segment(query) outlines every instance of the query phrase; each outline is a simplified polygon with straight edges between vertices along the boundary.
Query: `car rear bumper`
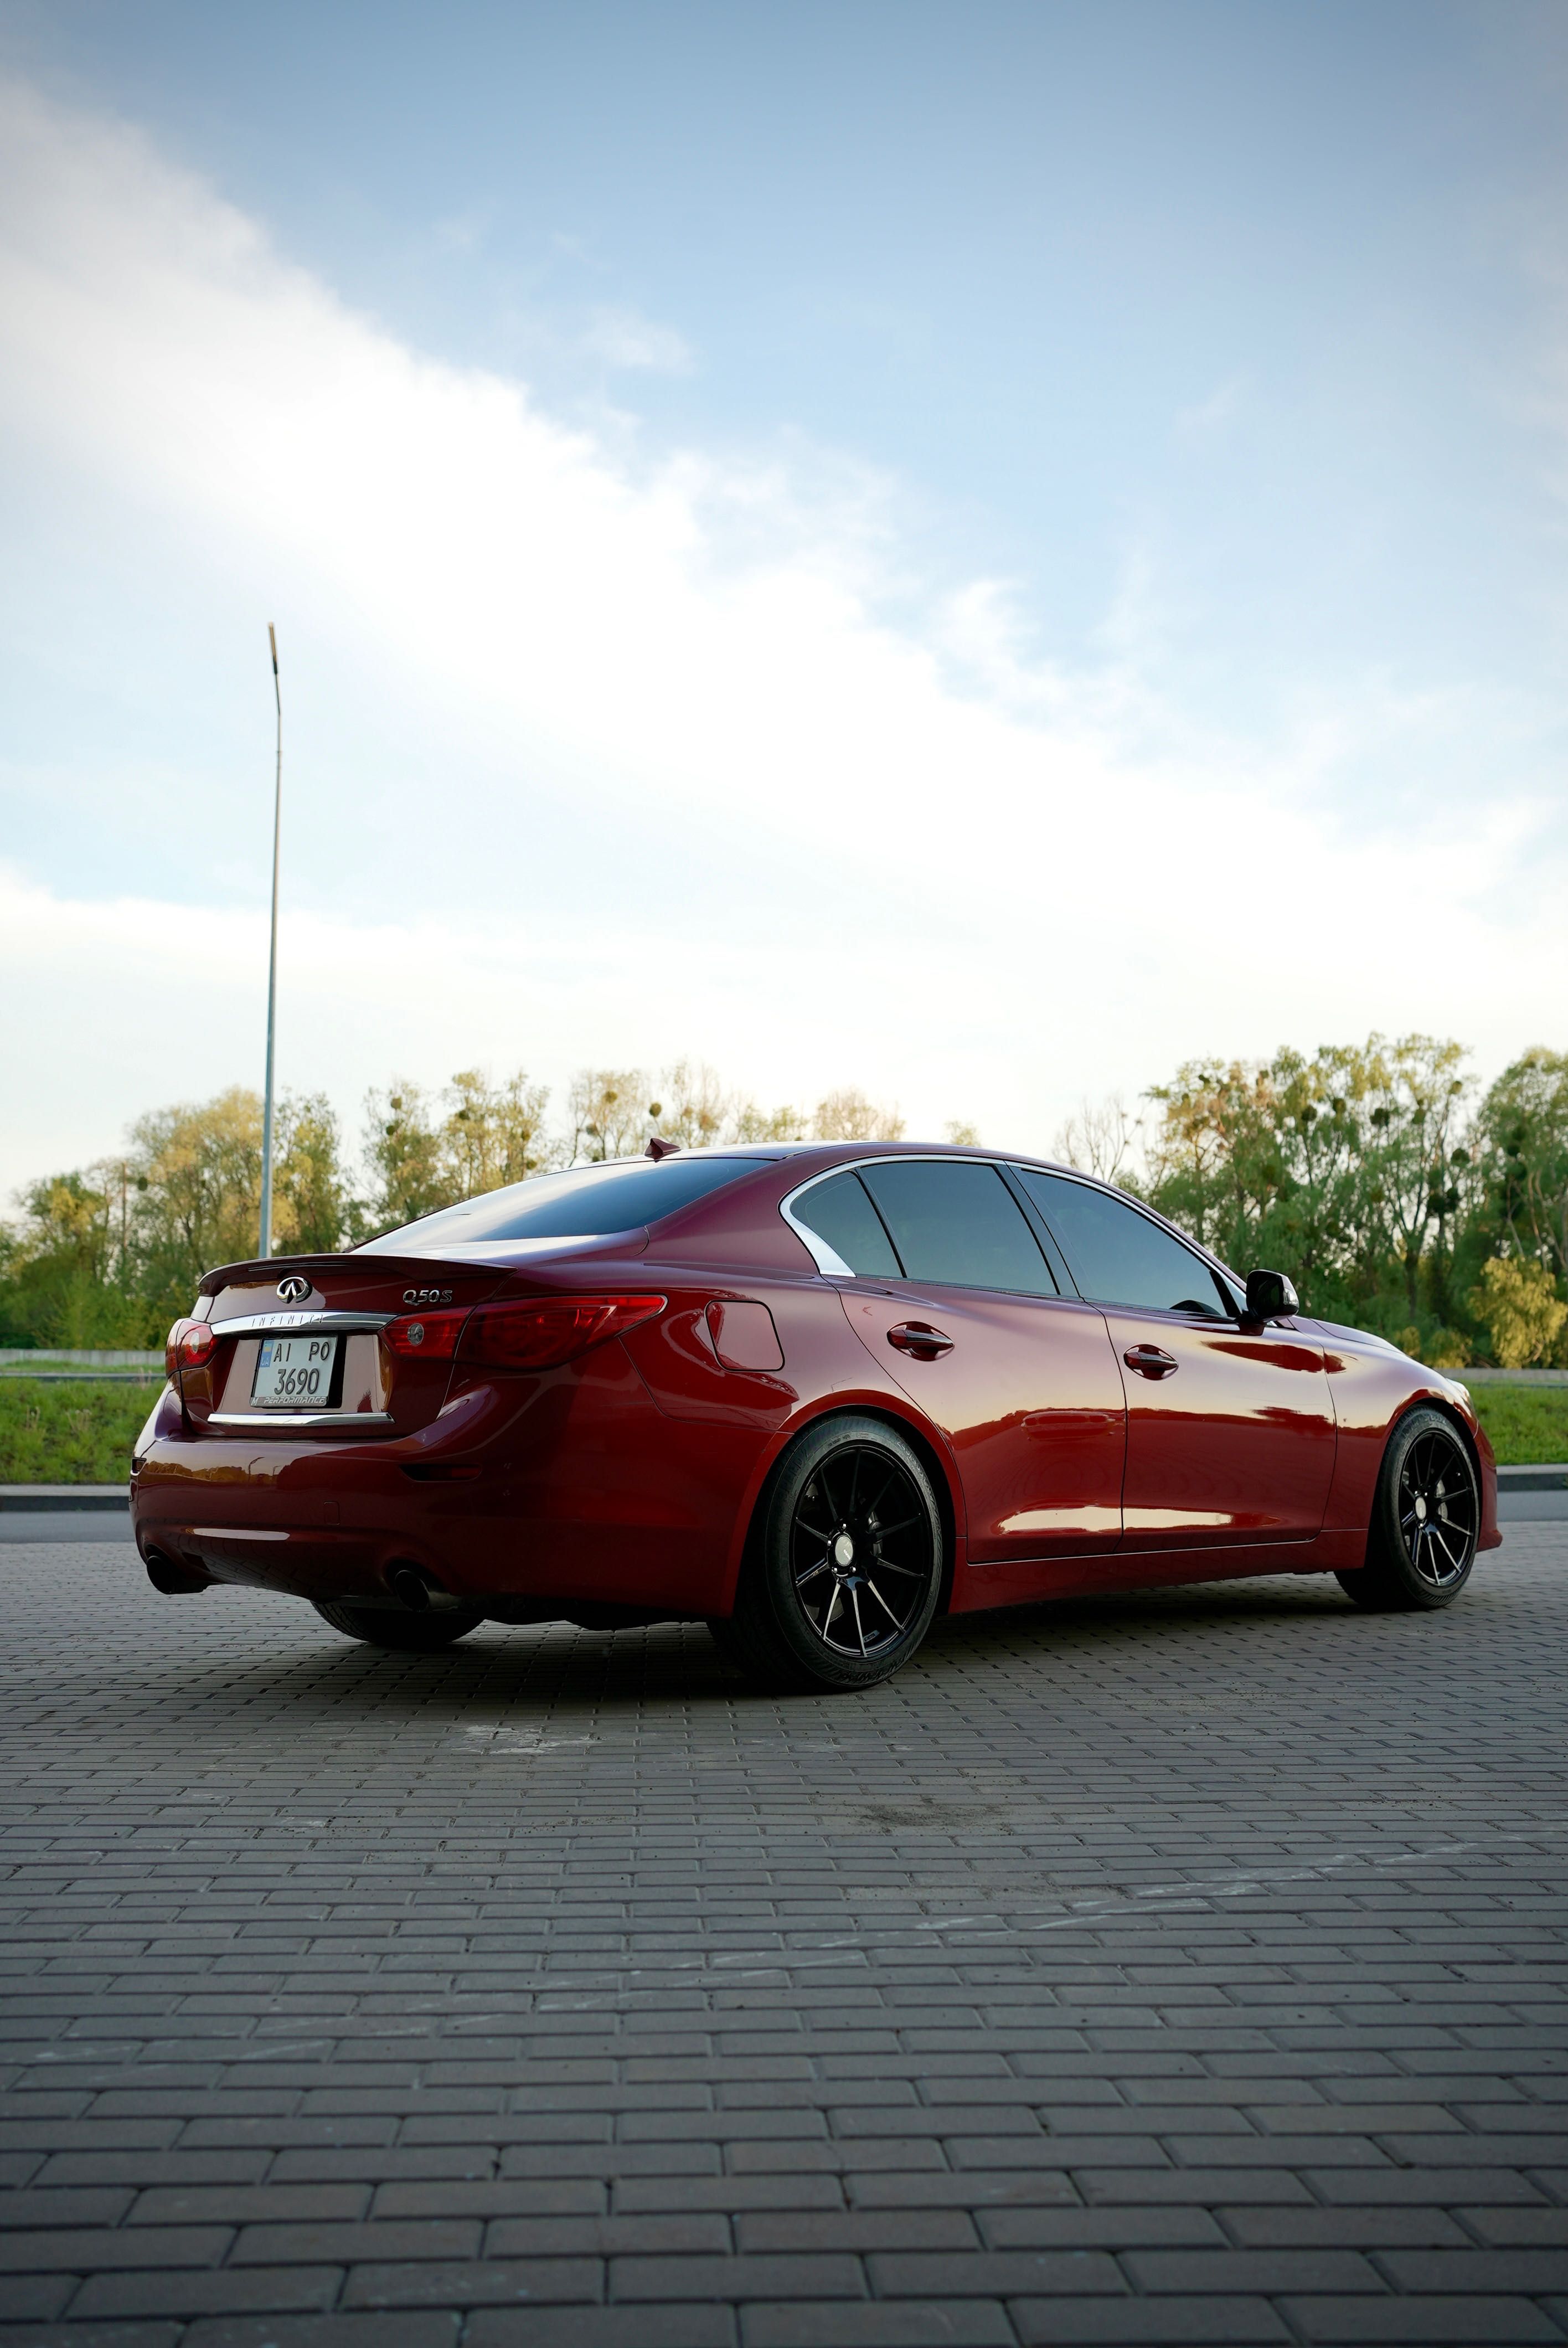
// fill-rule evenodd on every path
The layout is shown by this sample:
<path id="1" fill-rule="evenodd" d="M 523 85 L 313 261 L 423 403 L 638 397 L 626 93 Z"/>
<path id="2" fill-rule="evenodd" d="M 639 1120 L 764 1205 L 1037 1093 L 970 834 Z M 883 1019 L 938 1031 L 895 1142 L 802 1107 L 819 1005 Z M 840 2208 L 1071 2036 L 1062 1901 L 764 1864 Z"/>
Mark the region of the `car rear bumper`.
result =
<path id="1" fill-rule="evenodd" d="M 465 1440 L 444 1441 L 440 1424 L 415 1438 L 354 1441 L 167 1430 L 149 1442 L 133 1476 L 130 1517 L 138 1550 L 167 1588 L 232 1582 L 314 1600 L 389 1602 L 391 1573 L 411 1564 L 436 1591 L 488 1612 L 547 1601 L 608 1603 L 694 1615 L 726 1612 L 732 1603 L 736 1529 L 764 1439 L 754 1431 L 673 1422 L 656 1409 L 630 1365 L 605 1347 L 589 1373 L 510 1406 L 464 1411 Z"/>

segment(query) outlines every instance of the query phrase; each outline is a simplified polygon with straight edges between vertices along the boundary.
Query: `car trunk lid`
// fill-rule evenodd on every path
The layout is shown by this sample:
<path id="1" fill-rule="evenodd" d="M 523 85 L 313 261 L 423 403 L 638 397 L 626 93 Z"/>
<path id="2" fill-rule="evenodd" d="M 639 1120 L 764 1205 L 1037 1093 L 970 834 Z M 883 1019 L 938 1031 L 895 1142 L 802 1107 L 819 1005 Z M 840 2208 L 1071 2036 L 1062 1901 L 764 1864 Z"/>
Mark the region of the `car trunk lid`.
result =
<path id="1" fill-rule="evenodd" d="M 348 1439 L 414 1433 L 438 1415 L 450 1383 L 451 1359 L 395 1356 L 380 1334 L 388 1324 L 421 1313 L 466 1310 L 487 1298 L 506 1275 L 494 1264 L 456 1264 L 418 1257 L 301 1254 L 225 1266 L 203 1277 L 194 1316 L 208 1321 L 219 1341 L 205 1365 L 180 1368 L 179 1382 L 188 1419 L 199 1429 L 245 1436 L 331 1434 Z"/>

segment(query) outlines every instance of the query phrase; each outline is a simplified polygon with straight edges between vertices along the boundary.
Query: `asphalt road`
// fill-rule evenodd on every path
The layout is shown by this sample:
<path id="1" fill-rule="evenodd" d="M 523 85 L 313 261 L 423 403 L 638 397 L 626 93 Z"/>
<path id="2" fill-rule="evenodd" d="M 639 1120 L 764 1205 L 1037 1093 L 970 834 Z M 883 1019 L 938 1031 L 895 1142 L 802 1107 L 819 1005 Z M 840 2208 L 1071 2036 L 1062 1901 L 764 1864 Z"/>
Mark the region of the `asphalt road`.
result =
<path id="1" fill-rule="evenodd" d="M 1363 1617 L 1318 1580 L 1224 1585 L 941 1625 L 918 1664 L 869 1698 L 782 1701 L 747 1692 L 695 1628 L 620 1635 L 487 1630 L 441 1659 L 381 1658 L 339 1639 L 300 1605 L 237 1591 L 160 1601 L 124 1543 L 15 1545 L 5 1550 L 4 2001 L 0 2340 L 128 2348 L 770 2348 L 1031 2343 L 1516 2343 L 1568 2341 L 1568 2046 L 1562 1862 L 1568 1849 L 1568 1524 L 1516 1524 L 1455 1609 L 1434 1617 Z"/>

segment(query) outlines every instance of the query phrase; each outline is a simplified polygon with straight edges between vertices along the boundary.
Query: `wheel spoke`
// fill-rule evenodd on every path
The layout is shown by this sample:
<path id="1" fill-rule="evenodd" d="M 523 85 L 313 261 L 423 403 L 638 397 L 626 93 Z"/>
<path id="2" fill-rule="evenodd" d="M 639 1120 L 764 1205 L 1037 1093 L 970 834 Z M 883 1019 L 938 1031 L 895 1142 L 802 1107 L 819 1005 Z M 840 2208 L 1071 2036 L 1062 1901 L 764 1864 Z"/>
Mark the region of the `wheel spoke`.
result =
<path id="1" fill-rule="evenodd" d="M 890 1526 L 878 1524 L 876 1529 L 878 1539 L 889 1538 L 919 1523 L 922 1519 L 917 1516 L 911 1516 Z"/>
<path id="2" fill-rule="evenodd" d="M 896 1630 L 901 1630 L 903 1626 L 901 1618 L 897 1615 L 882 1597 L 873 1580 L 867 1575 L 865 1580 L 864 1586 L 868 1593 L 882 1609 Z"/>
<path id="3" fill-rule="evenodd" d="M 903 1470 L 896 1462 L 889 1466 L 888 1473 L 867 1505 L 866 1514 L 873 1515 L 888 1489 L 901 1478 Z"/>
<path id="4" fill-rule="evenodd" d="M 889 1572 L 900 1578 L 920 1581 L 926 1578 L 921 1570 L 899 1565 L 878 1555 L 876 1559 L 876 1569 L 877 1572 Z"/>
<path id="5" fill-rule="evenodd" d="M 866 1637 L 860 1612 L 857 1590 L 854 1584 L 849 1584 L 849 1594 L 856 1634 L 862 1657 L 866 1653 Z"/>
<path id="6" fill-rule="evenodd" d="M 1454 1555 L 1444 1538 L 1443 1528 L 1435 1523 L 1430 1523 L 1428 1528 L 1430 1538 L 1448 1560 L 1450 1570 L 1457 1572 L 1461 1560 Z"/>
<path id="7" fill-rule="evenodd" d="M 825 1552 L 821 1558 L 794 1575 L 796 1590 L 803 1589 L 809 1582 L 828 1569 L 830 1561 Z"/>

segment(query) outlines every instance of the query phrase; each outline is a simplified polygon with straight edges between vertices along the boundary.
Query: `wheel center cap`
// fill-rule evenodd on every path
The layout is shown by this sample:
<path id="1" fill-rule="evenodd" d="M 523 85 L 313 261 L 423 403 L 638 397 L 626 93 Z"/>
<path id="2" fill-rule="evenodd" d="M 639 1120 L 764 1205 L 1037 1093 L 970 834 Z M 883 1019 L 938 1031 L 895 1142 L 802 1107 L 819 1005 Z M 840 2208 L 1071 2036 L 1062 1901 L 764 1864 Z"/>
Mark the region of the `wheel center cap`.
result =
<path id="1" fill-rule="evenodd" d="M 855 1543 L 850 1534 L 845 1531 L 838 1534 L 834 1540 L 831 1552 L 835 1565 L 840 1569 L 846 1569 L 853 1563 L 855 1556 Z"/>
<path id="2" fill-rule="evenodd" d="M 1419 1520 L 1424 1521 L 1428 1515 L 1428 1503 L 1424 1496 L 1418 1496 L 1415 1502 L 1415 1511 Z"/>

